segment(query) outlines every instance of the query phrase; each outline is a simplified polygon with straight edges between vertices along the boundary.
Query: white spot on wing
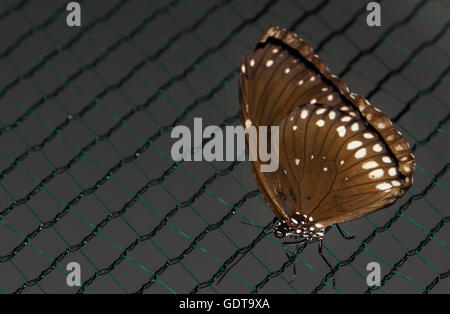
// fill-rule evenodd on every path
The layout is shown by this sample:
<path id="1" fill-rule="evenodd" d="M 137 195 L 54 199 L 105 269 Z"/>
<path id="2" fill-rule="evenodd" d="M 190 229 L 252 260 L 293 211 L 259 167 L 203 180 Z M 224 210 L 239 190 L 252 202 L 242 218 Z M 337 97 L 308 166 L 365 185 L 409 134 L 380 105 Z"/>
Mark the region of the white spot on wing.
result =
<path id="1" fill-rule="evenodd" d="M 391 176 L 395 176 L 397 174 L 397 170 L 394 168 L 390 168 L 388 171 L 389 175 Z"/>
<path id="2" fill-rule="evenodd" d="M 362 158 L 366 156 L 367 152 L 366 148 L 362 148 L 360 149 L 356 152 L 354 156 L 355 156 L 356 159 L 358 159 Z"/>
<path id="3" fill-rule="evenodd" d="M 369 178 L 373 179 L 377 179 L 381 178 L 384 174 L 384 171 L 381 169 L 377 169 L 372 171 L 369 173 Z"/>
<path id="4" fill-rule="evenodd" d="M 340 137 L 344 137 L 346 133 L 346 128 L 344 126 L 340 126 L 338 127 L 337 127 L 336 131 L 337 131 Z"/>
<path id="5" fill-rule="evenodd" d="M 383 190 L 381 191 L 387 190 L 393 187 L 392 186 L 390 183 L 385 182 L 383 183 L 379 183 L 381 184 L 376 185 L 376 188 L 379 190 Z"/>
<path id="6" fill-rule="evenodd" d="M 374 168 L 378 166 L 378 163 L 374 161 L 367 161 L 369 162 L 365 162 L 362 166 L 363 169 L 370 169 Z"/>
<path id="7" fill-rule="evenodd" d="M 360 141 L 354 140 L 356 141 L 352 141 L 347 145 L 347 149 L 349 150 L 352 150 L 361 146 L 362 146 L 362 142 Z"/>
<path id="8" fill-rule="evenodd" d="M 305 110 L 302 110 L 301 114 L 301 118 L 304 119 L 306 119 L 307 118 L 309 113 L 308 110 L 304 109 Z"/>
<path id="9" fill-rule="evenodd" d="M 326 110 L 325 108 L 321 108 L 317 110 L 316 113 L 317 114 L 319 115 L 324 113 Z"/>
<path id="10" fill-rule="evenodd" d="M 384 129 L 386 126 L 386 124 L 384 123 L 378 123 L 377 126 L 379 129 Z"/>
<path id="11" fill-rule="evenodd" d="M 373 150 L 376 152 L 381 152 L 383 149 L 381 145 L 377 143 L 377 145 L 376 143 L 373 147 Z"/>

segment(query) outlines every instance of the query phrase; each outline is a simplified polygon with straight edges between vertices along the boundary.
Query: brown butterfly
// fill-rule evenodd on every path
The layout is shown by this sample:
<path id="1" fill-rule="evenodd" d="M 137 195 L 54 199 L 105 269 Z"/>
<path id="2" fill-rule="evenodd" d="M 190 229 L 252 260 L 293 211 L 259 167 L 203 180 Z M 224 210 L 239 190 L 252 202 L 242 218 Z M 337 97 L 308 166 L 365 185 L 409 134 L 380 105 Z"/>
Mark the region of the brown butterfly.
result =
<path id="1" fill-rule="evenodd" d="M 279 219 L 274 232 L 275 236 L 281 238 L 287 237 L 299 239 L 296 243 L 319 238 L 319 252 L 326 262 L 331 267 L 322 254 L 322 240 L 326 226 L 354 220 L 391 205 L 411 187 L 415 163 L 408 144 L 402 135 L 387 117 L 364 98 L 351 92 L 343 81 L 331 73 L 327 67 L 309 45 L 293 33 L 278 27 L 269 27 L 264 34 L 253 52 L 245 56 L 242 61 L 239 85 L 240 114 L 243 126 L 279 126 L 279 169 L 274 172 L 260 172 L 260 160 L 252 161 L 254 176 L 259 190 L 270 208 Z"/>

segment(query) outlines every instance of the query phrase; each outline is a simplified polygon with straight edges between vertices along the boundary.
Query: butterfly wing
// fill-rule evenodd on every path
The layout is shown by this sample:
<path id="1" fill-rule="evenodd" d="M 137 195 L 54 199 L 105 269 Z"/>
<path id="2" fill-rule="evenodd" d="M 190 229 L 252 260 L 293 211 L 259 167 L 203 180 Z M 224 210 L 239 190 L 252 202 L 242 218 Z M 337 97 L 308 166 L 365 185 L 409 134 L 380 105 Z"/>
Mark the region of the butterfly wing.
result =
<path id="1" fill-rule="evenodd" d="M 331 74 L 328 68 L 305 42 L 292 33 L 277 27 L 269 27 L 258 44 L 254 52 L 244 57 L 241 69 L 239 92 L 241 120 L 244 125 L 267 126 L 280 125 L 280 169 L 271 173 L 263 173 L 259 171 L 260 161 L 252 162 L 256 181 L 262 194 L 271 208 L 278 217 L 288 220 L 295 212 L 311 216 L 325 226 L 358 218 L 392 203 L 410 187 L 414 170 L 414 159 L 406 141 L 384 114 L 369 104 L 366 99 L 350 92 L 343 81 Z M 351 149 L 344 148 L 352 142 L 354 146 L 361 142 L 362 146 Z M 366 150 L 366 156 L 357 158 L 363 154 L 361 148 Z"/>
<path id="2" fill-rule="evenodd" d="M 390 153 L 382 139 L 363 118 L 351 115 L 352 111 L 345 112 L 335 107 L 310 104 L 294 108 L 282 121 L 280 128 L 280 166 L 286 174 L 285 179 L 295 190 L 297 209 L 292 210 L 288 216 L 294 216 L 298 210 L 301 214 L 313 218 L 314 222 L 325 226 L 355 219 L 390 205 L 406 191 L 405 177 L 399 172 L 395 157 Z"/>
<path id="3" fill-rule="evenodd" d="M 248 55 L 243 58 L 240 81 L 240 95 L 241 113 L 255 125 L 276 125 L 295 107 L 301 104 L 316 103 L 327 104 L 331 106 L 344 103 L 339 94 L 299 52 L 307 53 L 309 46 L 289 32 L 277 33 L 284 40 L 294 45 L 298 50 L 294 49 L 283 42 L 270 38 L 265 41 L 260 41 L 254 53 Z"/>

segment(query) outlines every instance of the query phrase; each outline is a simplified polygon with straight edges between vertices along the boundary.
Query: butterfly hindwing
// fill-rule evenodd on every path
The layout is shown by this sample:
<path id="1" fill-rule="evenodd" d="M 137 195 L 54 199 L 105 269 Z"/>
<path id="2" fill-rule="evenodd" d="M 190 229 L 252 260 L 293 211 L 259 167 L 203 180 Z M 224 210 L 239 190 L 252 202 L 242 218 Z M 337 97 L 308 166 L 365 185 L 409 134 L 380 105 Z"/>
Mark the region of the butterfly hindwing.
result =
<path id="1" fill-rule="evenodd" d="M 397 197 L 402 194 L 402 178 L 394 162 L 394 156 L 387 150 L 385 145 L 378 135 L 371 131 L 368 125 L 360 118 L 351 116 L 346 112 L 337 108 L 314 104 L 310 104 L 297 107 L 283 120 L 280 126 L 280 165 L 285 175 L 285 180 L 298 191 L 298 202 L 295 207 L 291 209 L 291 214 L 298 211 L 312 217 L 314 221 L 326 226 L 331 216 L 333 223 L 354 219 L 355 211 L 362 209 L 367 213 L 386 206 L 392 202 L 393 197 Z M 300 139 L 303 148 L 299 149 L 296 139 Z"/>

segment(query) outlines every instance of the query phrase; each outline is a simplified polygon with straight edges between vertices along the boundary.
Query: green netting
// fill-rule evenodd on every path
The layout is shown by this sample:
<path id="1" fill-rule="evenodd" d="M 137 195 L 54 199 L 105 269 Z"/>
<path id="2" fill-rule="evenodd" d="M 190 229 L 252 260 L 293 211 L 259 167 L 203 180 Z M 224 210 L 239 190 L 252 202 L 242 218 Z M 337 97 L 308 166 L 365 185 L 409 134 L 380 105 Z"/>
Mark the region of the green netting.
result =
<path id="1" fill-rule="evenodd" d="M 280 292 L 303 293 L 334 292 L 343 293 L 448 292 L 450 254 L 448 245 L 447 170 L 449 108 L 447 104 L 449 62 L 448 47 L 449 4 L 445 1 L 381 1 L 383 28 L 369 28 L 365 23 L 365 1 L 233 1 L 127 1 L 103 0 L 95 3 L 80 1 L 83 11 L 83 27 L 67 29 L 65 5 L 53 0 L 1 1 L 0 30 L 2 41 L 0 80 L 2 105 L 0 121 L 0 292 L 70 292 L 169 293 Z M 255 187 L 248 162 L 174 162 L 170 156 L 170 131 L 175 125 L 192 123 L 193 118 L 201 116 L 209 124 L 224 126 L 237 123 L 237 78 L 240 56 L 251 50 L 268 24 L 277 24 L 296 31 L 309 42 L 337 74 L 349 82 L 350 87 L 384 110 L 408 139 L 416 156 L 417 167 L 413 189 L 390 208 L 342 226 L 345 232 L 356 236 L 351 242 L 340 239 L 334 227 L 328 231 L 323 248 L 334 266 L 330 271 L 317 256 L 315 242 L 302 244 L 295 252 L 298 276 L 293 285 L 289 285 L 291 261 L 287 259 L 278 240 L 265 234 L 276 222 Z M 73 260 L 82 264 L 82 287 L 69 288 L 66 284 L 66 265 Z M 365 282 L 366 266 L 369 261 L 379 262 L 382 268 L 381 287 L 368 288 Z M 247 253 L 220 285 L 216 285 L 218 279 L 241 255 Z M 242 221 L 266 227 L 257 229 L 240 225 Z M 334 289 L 331 284 L 333 275 L 338 282 Z"/>

